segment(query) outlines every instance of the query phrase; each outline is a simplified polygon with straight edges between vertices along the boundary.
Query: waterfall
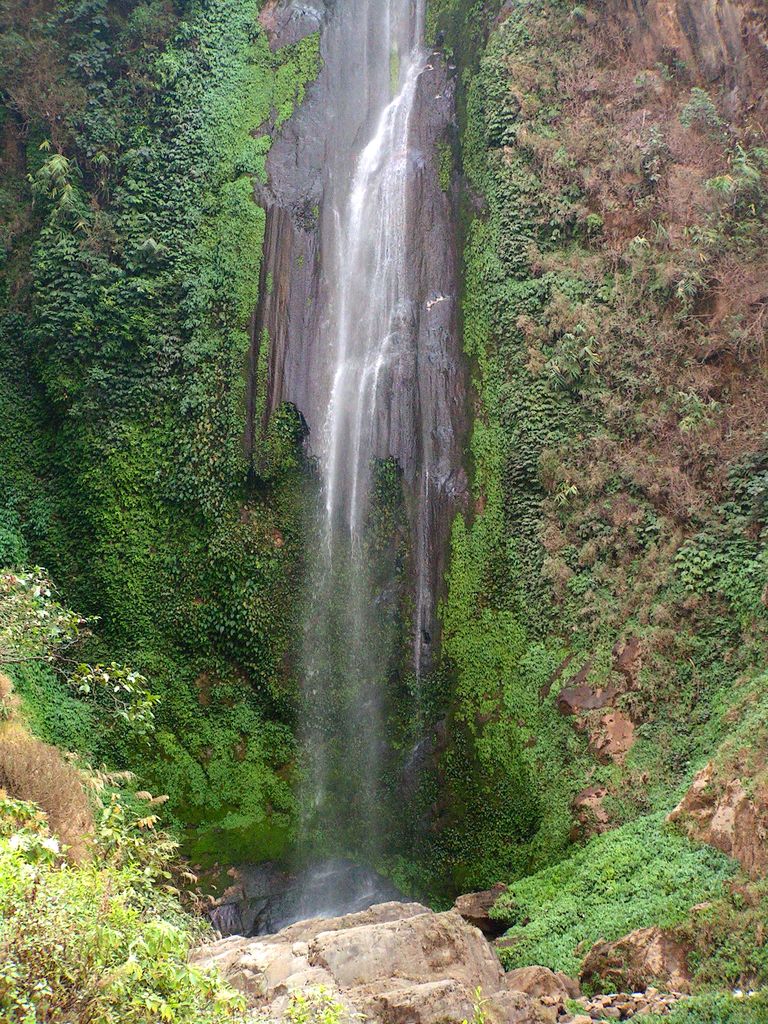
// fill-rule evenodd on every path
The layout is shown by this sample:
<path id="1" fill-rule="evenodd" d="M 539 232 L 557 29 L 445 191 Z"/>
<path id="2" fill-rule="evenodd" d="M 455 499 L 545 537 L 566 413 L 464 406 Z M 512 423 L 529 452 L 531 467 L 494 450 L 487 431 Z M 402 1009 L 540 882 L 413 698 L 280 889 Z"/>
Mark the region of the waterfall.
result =
<path id="1" fill-rule="evenodd" d="M 424 46 L 424 0 L 308 0 L 292 6 L 288 0 L 284 42 L 321 24 L 322 69 L 305 102 L 274 145 L 268 161 L 269 184 L 262 197 L 267 210 L 263 299 L 255 321 L 254 344 L 270 339 L 265 423 L 281 402 L 290 402 L 301 412 L 308 427 L 307 448 L 318 469 L 318 499 L 308 531 L 308 581 L 303 613 L 301 735 L 304 773 L 302 834 L 318 849 L 355 853 L 374 863 L 382 852 L 381 819 L 384 794 L 398 791 L 388 733 L 394 688 L 408 663 L 416 681 L 428 670 L 437 631 L 436 607 L 451 516 L 466 487 L 461 458 L 464 390 L 457 327 L 457 272 L 451 201 L 438 184 L 438 141 L 443 139 L 453 117 L 453 85 L 444 60 Z M 384 466 L 395 476 L 401 532 L 385 543 L 376 527 L 378 486 Z M 398 714 L 419 722 L 418 682 L 412 706 Z"/>
<path id="2" fill-rule="evenodd" d="M 412 358 L 417 327 L 415 282 L 409 276 L 409 180 L 415 173 L 411 128 L 419 79 L 428 61 L 421 39 L 421 1 L 414 9 L 410 0 L 392 0 L 367 9 L 375 27 L 367 37 L 367 84 L 376 98 L 371 104 L 371 133 L 350 164 L 350 175 L 338 166 L 328 188 L 326 212 L 333 224 L 326 243 L 324 332 L 329 372 L 320 404 L 325 407 L 320 441 L 315 448 L 322 479 L 322 507 L 317 521 L 321 531 L 311 570 L 311 598 L 304 649 L 305 743 L 311 766 L 307 797 L 311 815 L 327 829 L 363 834 L 369 857 L 378 853 L 376 817 L 380 807 L 385 691 L 396 631 L 396 607 L 373 579 L 367 521 L 374 461 L 385 449 L 392 393 L 401 363 Z M 343 772 L 356 781 L 343 802 L 343 825 L 333 798 L 346 789 Z M 422 644 L 416 639 L 414 657 L 418 669 Z M 417 583 L 416 605 L 424 600 Z"/>
<path id="3" fill-rule="evenodd" d="M 412 297 L 406 258 L 408 201 L 407 182 L 410 161 L 409 132 L 417 81 L 425 60 L 418 50 L 409 54 L 400 91 L 383 112 L 375 134 L 363 151 L 358 162 L 346 210 L 335 214 L 338 225 L 338 262 L 335 334 L 332 351 L 333 378 L 321 457 L 326 503 L 327 542 L 332 555 L 335 530 L 341 517 L 348 532 L 354 554 L 359 557 L 368 490 L 369 467 L 377 448 L 375 441 L 377 404 L 386 400 L 386 380 L 392 366 L 407 345 L 412 325 Z"/>

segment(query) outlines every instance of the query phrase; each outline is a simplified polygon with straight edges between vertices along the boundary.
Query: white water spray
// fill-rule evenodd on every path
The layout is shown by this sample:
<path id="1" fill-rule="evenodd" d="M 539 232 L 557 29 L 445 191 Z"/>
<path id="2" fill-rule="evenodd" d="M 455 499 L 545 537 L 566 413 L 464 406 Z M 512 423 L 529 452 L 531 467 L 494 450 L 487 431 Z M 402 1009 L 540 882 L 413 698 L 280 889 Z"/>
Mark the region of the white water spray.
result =
<path id="1" fill-rule="evenodd" d="M 323 263 L 324 305 L 323 332 L 324 370 L 316 380 L 314 397 L 323 425 L 311 442 L 321 471 L 322 495 L 305 641 L 305 743 L 311 766 L 304 811 L 319 829 L 338 830 L 338 809 L 331 806 L 352 779 L 357 783 L 344 821 L 366 835 L 369 856 L 377 844 L 370 842 L 380 804 L 385 741 L 384 703 L 396 635 L 397 599 L 374 581 L 368 542 L 374 460 L 387 457 L 396 388 L 412 374 L 419 324 L 418 281 L 413 280 L 412 226 L 413 180 L 419 169 L 419 155 L 412 146 L 412 123 L 421 76 L 428 63 L 423 44 L 423 0 L 378 0 L 361 6 L 359 17 L 366 20 L 362 88 L 368 112 L 354 159 L 334 151 L 327 176 Z M 414 661 L 419 670 L 423 616 L 421 594 L 416 601 Z M 414 559 L 421 567 L 423 540 L 414 537 Z M 417 588 L 430 586 L 426 574 L 418 570 Z"/>
<path id="2" fill-rule="evenodd" d="M 391 385 L 390 369 L 411 346 L 413 298 L 407 277 L 406 244 L 408 208 L 407 184 L 412 156 L 409 146 L 410 124 L 418 80 L 426 59 L 418 45 L 408 56 L 397 95 L 382 113 L 376 132 L 359 157 L 346 211 L 338 219 L 338 291 L 335 303 L 335 334 L 331 358 L 334 372 L 321 455 L 324 482 L 327 538 L 332 551 L 334 533 L 342 520 L 355 552 L 359 553 L 367 503 L 370 465 L 377 451 L 376 425 L 378 408 L 388 397 L 380 392 Z"/>

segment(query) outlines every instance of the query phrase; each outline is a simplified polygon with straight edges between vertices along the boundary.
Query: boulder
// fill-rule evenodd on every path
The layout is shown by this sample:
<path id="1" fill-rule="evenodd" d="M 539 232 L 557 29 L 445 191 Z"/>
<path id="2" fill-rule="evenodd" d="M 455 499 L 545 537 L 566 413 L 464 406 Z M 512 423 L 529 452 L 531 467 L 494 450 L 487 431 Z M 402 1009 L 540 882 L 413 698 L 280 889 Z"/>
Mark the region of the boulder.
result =
<path id="1" fill-rule="evenodd" d="M 657 926 L 636 930 L 613 942 L 600 941 L 593 946 L 583 961 L 580 977 L 582 984 L 598 990 L 643 992 L 652 985 L 658 985 L 675 992 L 686 992 L 690 990 L 691 976 L 687 961 L 688 948 L 670 932 Z"/>
<path id="2" fill-rule="evenodd" d="M 453 909 L 468 923 L 477 928 L 488 938 L 495 938 L 503 934 L 507 927 L 503 921 L 490 917 L 490 911 L 498 899 L 509 888 L 503 883 L 498 883 L 490 889 L 460 896 L 455 902 Z"/>
<path id="3" fill-rule="evenodd" d="M 469 927 L 455 911 L 440 914 L 422 913 L 391 922 L 359 923 L 355 927 L 322 932 L 311 945 L 309 957 L 311 963 L 329 971 L 342 989 L 389 981 L 393 976 L 420 983 L 446 978 L 466 985 L 470 992 L 479 986 L 489 994 L 502 988 L 504 975 L 500 963 L 478 930 Z"/>
<path id="4" fill-rule="evenodd" d="M 620 710 L 613 710 L 600 718 L 596 728 L 590 731 L 590 747 L 602 761 L 622 763 L 634 741 L 635 727 L 630 718 Z"/>
<path id="5" fill-rule="evenodd" d="M 218 968 L 233 986 L 244 993 L 252 1007 L 267 1011 L 272 1020 L 284 1015 L 292 993 L 321 988 L 350 1011 L 350 1016 L 362 1014 L 370 1020 L 396 1024 L 439 1024 L 443 1021 L 472 1019 L 478 989 L 490 1024 L 536 1024 L 547 1019 L 535 997 L 511 989 L 495 954 L 479 930 L 466 923 L 456 911 L 437 914 L 420 905 L 391 902 L 354 914 L 297 923 L 274 935 L 256 939 L 230 938 L 199 948 L 191 958 L 198 966 Z"/>
<path id="6" fill-rule="evenodd" d="M 528 966 L 511 971 L 506 976 L 506 982 L 509 988 L 538 998 L 545 997 L 553 997 L 559 1001 L 578 998 L 581 994 L 578 982 L 561 972 L 554 972 L 546 967 L 538 966 Z"/>
<path id="7" fill-rule="evenodd" d="M 681 802 L 668 816 L 668 820 L 678 823 L 692 839 L 711 845 L 739 861 L 743 868 L 754 878 L 765 876 L 768 872 L 768 789 L 762 782 L 752 786 L 748 795 L 739 776 L 722 777 L 711 763 L 696 775 L 690 788 Z"/>

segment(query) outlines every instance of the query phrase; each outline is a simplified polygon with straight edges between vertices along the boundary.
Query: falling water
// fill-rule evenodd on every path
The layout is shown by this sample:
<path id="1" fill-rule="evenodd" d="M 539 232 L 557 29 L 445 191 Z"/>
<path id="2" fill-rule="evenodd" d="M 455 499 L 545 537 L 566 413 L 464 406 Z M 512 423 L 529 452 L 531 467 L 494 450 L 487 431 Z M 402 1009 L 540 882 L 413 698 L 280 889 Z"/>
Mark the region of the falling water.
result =
<path id="1" fill-rule="evenodd" d="M 319 497 L 308 535 L 309 579 L 304 612 L 302 736 L 305 770 L 303 835 L 316 847 L 378 859 L 384 792 L 394 789 L 387 736 L 393 686 L 403 670 L 404 632 L 410 634 L 411 668 L 417 681 L 429 665 L 436 628 L 436 601 L 451 515 L 466 486 L 460 458 L 464 395 L 457 328 L 455 251 L 450 200 L 438 185 L 437 153 L 453 116 L 453 86 L 442 57 L 424 47 L 424 0 L 283 0 L 279 45 L 320 24 L 323 68 L 300 112 L 288 124 L 269 157 L 270 184 L 263 198 L 268 210 L 263 299 L 254 330 L 256 366 L 262 336 L 269 337 L 270 355 L 266 418 L 285 400 L 301 411 L 308 428 L 307 448 L 319 467 Z M 377 528 L 377 487 L 384 464 L 396 473 L 402 531 L 385 542 Z"/>
<path id="2" fill-rule="evenodd" d="M 360 154 L 345 209 L 333 211 L 337 226 L 337 257 L 336 294 L 332 306 L 332 336 L 331 361 L 334 371 L 320 456 L 325 494 L 326 540 L 332 564 L 336 532 L 341 525 L 348 535 L 354 557 L 359 560 L 362 550 L 362 535 L 368 498 L 371 461 L 380 449 L 377 436 L 377 409 L 392 387 L 391 370 L 412 347 L 414 298 L 408 276 L 407 245 L 408 183 L 412 157 L 408 139 L 418 79 L 427 59 L 417 43 L 403 60 L 392 37 L 389 60 L 401 70 L 397 94 L 382 112 L 375 133 Z M 387 10 L 392 32 L 392 3 Z"/>
<path id="3" fill-rule="evenodd" d="M 398 365 L 414 350 L 414 296 L 408 261 L 410 198 L 408 184 L 414 169 L 410 130 L 419 79 L 428 61 L 422 42 L 422 0 L 414 8 L 410 0 L 391 0 L 372 12 L 379 29 L 368 38 L 368 86 L 379 91 L 379 109 L 373 104 L 370 136 L 358 153 L 349 179 L 331 183 L 329 211 L 334 227 L 328 243 L 334 258 L 326 267 L 326 312 L 327 358 L 330 368 L 322 434 L 316 449 L 322 480 L 321 536 L 312 570 L 312 597 L 305 644 L 305 690 L 308 702 L 308 750 L 312 764 L 309 805 L 325 830 L 362 832 L 369 855 L 375 854 L 383 753 L 383 702 L 397 626 L 394 592 L 386 593 L 374 578 L 368 528 L 373 463 L 386 447 L 380 434 L 387 425 L 387 411 Z M 339 820 L 338 793 L 343 792 L 343 826 Z"/>

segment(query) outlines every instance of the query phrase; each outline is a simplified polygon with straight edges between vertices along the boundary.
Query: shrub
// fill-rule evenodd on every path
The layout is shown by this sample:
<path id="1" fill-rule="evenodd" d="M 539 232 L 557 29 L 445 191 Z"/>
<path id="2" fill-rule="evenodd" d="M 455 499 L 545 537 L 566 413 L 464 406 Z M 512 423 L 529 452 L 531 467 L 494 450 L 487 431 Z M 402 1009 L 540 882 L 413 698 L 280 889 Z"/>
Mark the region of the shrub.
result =
<path id="1" fill-rule="evenodd" d="M 82 623 L 79 616 L 59 603 L 55 597 L 55 589 L 44 569 L 36 568 L 20 572 L 5 570 L 0 573 L 0 664 L 11 664 L 37 659 L 49 659 L 57 652 L 70 646 L 77 641 Z"/>
<path id="2" fill-rule="evenodd" d="M 350 1013 L 346 1006 L 334 998 L 332 994 L 322 986 L 302 991 L 298 991 L 292 994 L 285 1016 L 286 1024 L 349 1024 L 356 1019 L 363 1019 L 361 1015 Z"/>
<path id="3" fill-rule="evenodd" d="M 34 805 L 0 798 L 0 1017 L 11 1024 L 28 1024 L 44 1020 L 53 1024 L 158 1024 L 215 1024 L 242 1018 L 244 1002 L 215 976 L 188 964 L 189 949 L 201 930 L 183 911 L 173 895 L 149 888 L 139 862 L 109 863 L 100 857 L 79 867 L 66 863 Z"/>
<path id="4" fill-rule="evenodd" d="M 664 1017 L 651 1016 L 643 1018 L 646 1024 L 694 1024 L 764 1024 L 768 1018 L 768 995 L 762 993 L 740 997 L 722 993 L 711 993 L 684 1000 L 677 1004 L 669 1015 Z"/>
<path id="5" fill-rule="evenodd" d="M 696 87 L 692 89 L 690 99 L 681 112 L 680 117 L 681 124 L 687 128 L 697 128 L 701 130 L 716 130 L 722 128 L 723 124 L 716 107 L 708 93 L 703 89 Z"/>

